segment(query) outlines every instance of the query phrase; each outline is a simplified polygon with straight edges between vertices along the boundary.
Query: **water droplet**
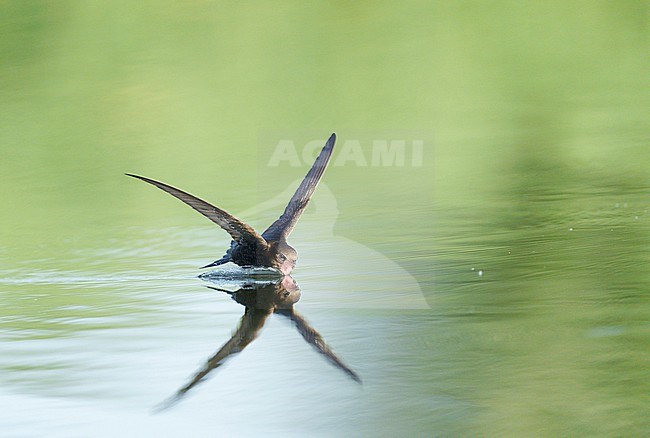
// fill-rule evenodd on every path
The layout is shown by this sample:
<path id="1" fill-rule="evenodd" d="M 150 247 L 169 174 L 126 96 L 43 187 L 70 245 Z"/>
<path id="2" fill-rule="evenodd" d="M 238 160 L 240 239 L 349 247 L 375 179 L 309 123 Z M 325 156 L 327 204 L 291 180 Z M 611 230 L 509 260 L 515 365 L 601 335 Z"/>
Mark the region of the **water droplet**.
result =
<path id="1" fill-rule="evenodd" d="M 635 220 L 638 220 L 639 218 L 639 216 L 635 216 Z"/>
<path id="2" fill-rule="evenodd" d="M 481 277 L 483 276 L 483 270 L 479 270 L 478 272 L 478 276 Z"/>
<path id="3" fill-rule="evenodd" d="M 573 226 L 572 228 L 571 226 L 569 229 L 570 232 L 574 230 Z"/>
<path id="4" fill-rule="evenodd" d="M 473 267 L 472 266 L 471 271 L 474 271 L 476 269 Z"/>

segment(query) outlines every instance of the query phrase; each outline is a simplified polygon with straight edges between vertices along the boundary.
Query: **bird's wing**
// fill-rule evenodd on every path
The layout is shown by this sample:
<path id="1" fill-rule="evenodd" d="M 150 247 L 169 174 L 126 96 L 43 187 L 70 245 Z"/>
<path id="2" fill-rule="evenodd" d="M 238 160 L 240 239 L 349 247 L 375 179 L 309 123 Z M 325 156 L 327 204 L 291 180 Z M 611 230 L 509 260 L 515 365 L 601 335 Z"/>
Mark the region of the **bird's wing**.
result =
<path id="1" fill-rule="evenodd" d="M 314 348 L 328 360 L 332 364 L 346 373 L 350 377 L 358 383 L 362 383 L 361 379 L 358 374 L 347 366 L 333 351 L 326 343 L 318 331 L 309 325 L 309 323 L 298 313 L 293 309 L 285 309 L 277 310 L 276 313 L 284 316 L 290 319 L 306 342 Z"/>
<path id="2" fill-rule="evenodd" d="M 161 182 L 145 177 L 127 173 L 126 175 L 131 177 L 136 178 L 153 185 L 175 197 L 191 207 L 218 225 L 230 234 L 235 241 L 243 241 L 254 242 L 263 247 L 267 247 L 267 242 L 250 226 L 225 211 L 181 190 Z"/>
<path id="3" fill-rule="evenodd" d="M 256 338 L 268 317 L 272 312 L 269 310 L 263 310 L 246 308 L 245 312 L 241 319 L 239 326 L 233 334 L 230 340 L 225 343 L 206 363 L 193 377 L 190 382 L 177 391 L 173 396 L 159 405 L 156 410 L 160 411 L 170 407 L 182 399 L 184 395 L 199 383 L 212 371 L 225 363 L 227 359 L 241 351 Z"/>
<path id="4" fill-rule="evenodd" d="M 286 238 L 291 232 L 308 203 L 318 184 L 330 160 L 336 139 L 336 135 L 332 134 L 325 145 L 309 171 L 299 186 L 280 217 L 262 234 L 262 237 L 268 241 L 274 241 L 278 240 L 282 237 Z"/>

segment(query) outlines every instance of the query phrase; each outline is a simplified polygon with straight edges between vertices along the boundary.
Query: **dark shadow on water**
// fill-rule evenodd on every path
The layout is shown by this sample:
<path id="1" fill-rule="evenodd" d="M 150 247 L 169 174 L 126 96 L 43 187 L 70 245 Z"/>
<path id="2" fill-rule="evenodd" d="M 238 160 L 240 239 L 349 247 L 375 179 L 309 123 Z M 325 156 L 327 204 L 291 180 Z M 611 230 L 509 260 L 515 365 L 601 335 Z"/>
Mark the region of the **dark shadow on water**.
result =
<path id="1" fill-rule="evenodd" d="M 294 307 L 301 297 L 301 292 L 293 278 L 289 276 L 285 276 L 280 279 L 270 280 L 249 279 L 248 281 L 227 281 L 215 282 L 215 279 L 210 279 L 216 286 L 206 286 L 211 289 L 229 294 L 233 300 L 245 307 L 243 316 L 232 336 L 214 355 L 210 357 L 202 368 L 196 372 L 189 382 L 177 391 L 174 395 L 157 406 L 153 411 L 158 412 L 169 408 L 178 402 L 193 388 L 205 379 L 208 374 L 225 363 L 230 358 L 240 352 L 256 338 L 270 316 L 274 313 L 289 319 L 305 341 L 326 358 L 331 364 L 340 369 L 356 382 L 361 383 L 360 377 L 341 360 L 326 343 L 318 331 L 312 327 Z"/>

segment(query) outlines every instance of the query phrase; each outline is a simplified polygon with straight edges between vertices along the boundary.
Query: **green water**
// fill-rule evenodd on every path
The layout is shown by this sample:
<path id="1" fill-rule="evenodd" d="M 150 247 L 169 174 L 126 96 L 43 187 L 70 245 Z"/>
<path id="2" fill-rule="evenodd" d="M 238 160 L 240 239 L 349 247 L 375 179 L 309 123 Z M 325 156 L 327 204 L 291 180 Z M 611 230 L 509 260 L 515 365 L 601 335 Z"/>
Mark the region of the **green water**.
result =
<path id="1" fill-rule="evenodd" d="M 647 2 L 469 2 L 279 3 L 8 1 L 0 3 L 0 296 L 0 436 L 154 436 L 276 435 L 403 436 L 641 436 L 650 434 L 650 172 Z M 168 195 L 122 174 L 132 172 L 160 179 L 211 201 L 262 230 L 278 216 L 308 166 L 302 154 L 309 142 L 323 142 L 332 131 L 339 136 L 334 161 L 289 242 L 300 252 L 294 276 L 303 293 L 296 307 L 364 381 L 361 387 L 318 356 L 284 320 L 271 316 L 259 338 L 172 409 L 152 415 L 152 407 L 175 392 L 230 336 L 244 309 L 225 295 L 203 287 L 198 267 L 219 258 L 229 243 L 227 234 Z M 405 140 L 405 160 L 372 161 L 381 141 Z M 298 162 L 271 160 L 281 144 L 295 146 Z"/>

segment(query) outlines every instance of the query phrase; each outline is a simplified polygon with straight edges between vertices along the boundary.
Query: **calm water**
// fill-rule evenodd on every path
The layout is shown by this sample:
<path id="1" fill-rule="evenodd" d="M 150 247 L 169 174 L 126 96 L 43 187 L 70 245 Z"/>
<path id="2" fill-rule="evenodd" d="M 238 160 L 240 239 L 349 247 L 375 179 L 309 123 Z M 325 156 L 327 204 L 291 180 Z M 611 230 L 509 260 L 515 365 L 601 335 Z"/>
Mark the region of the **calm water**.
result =
<path id="1" fill-rule="evenodd" d="M 154 5 L 10 2 L 0 5 L 0 181 L 0 436 L 98 436 L 332 435 L 637 436 L 650 434 L 650 159 L 648 115 L 647 6 L 642 3 L 469 3 L 465 2 L 353 5 L 218 6 L 202 2 Z M 166 194 L 122 175 L 130 171 L 163 180 L 211 201 L 262 230 L 278 216 L 308 165 L 312 141 L 322 143 L 333 130 L 340 136 L 334 160 L 290 240 L 300 254 L 294 276 L 303 294 L 294 307 L 363 381 L 360 386 L 311 348 L 284 316 L 271 314 L 257 339 L 169 409 L 154 414 L 154 407 L 175 393 L 229 339 L 245 308 L 198 278 L 199 267 L 220 257 L 230 240 L 226 233 Z M 383 141 L 404 140 L 396 156 L 381 155 Z"/>

